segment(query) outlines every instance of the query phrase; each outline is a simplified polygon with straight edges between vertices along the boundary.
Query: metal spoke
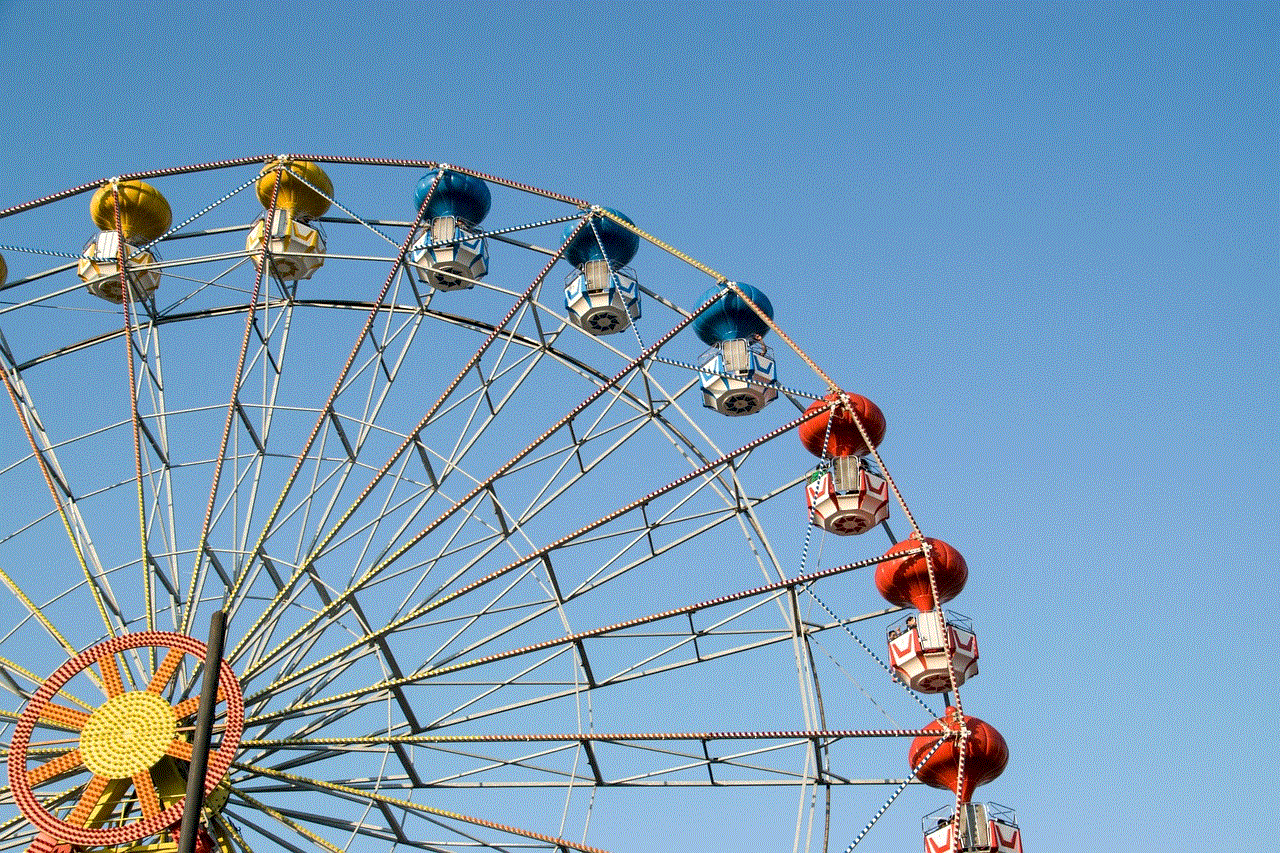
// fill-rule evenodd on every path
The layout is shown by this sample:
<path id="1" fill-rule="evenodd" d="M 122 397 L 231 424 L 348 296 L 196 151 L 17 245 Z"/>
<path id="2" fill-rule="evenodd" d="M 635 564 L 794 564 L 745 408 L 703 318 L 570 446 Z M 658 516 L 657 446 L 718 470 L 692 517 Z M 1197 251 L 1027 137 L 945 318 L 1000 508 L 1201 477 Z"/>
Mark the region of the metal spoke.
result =
<path id="1" fill-rule="evenodd" d="M 11 592 L 40 623 L 50 635 L 67 652 L 73 654 L 77 651 L 42 611 L 3 568 L 0 568 L 0 578 Z"/>
<path id="2" fill-rule="evenodd" d="M 132 780 L 143 816 L 149 818 L 159 814 L 162 810 L 159 796 L 149 771 L 143 770 L 133 775 Z"/>
<path id="3" fill-rule="evenodd" d="M 6 363 L 0 374 L 28 441 L 33 451 L 49 493 L 60 516 L 100 616 L 109 634 L 123 630 L 123 618 L 94 554 L 72 490 L 57 461 L 53 447 L 31 402 L 31 396 L 21 378 L 18 365 L 13 358 L 6 341 L 0 336 L 0 354 Z M 96 570 L 91 570 L 88 558 L 92 558 Z"/>
<path id="4" fill-rule="evenodd" d="M 66 773 L 82 765 L 82 760 L 79 750 L 72 750 L 28 771 L 28 779 L 33 786 Z"/>
<path id="5" fill-rule="evenodd" d="M 444 810 L 350 786 L 312 779 L 259 766 L 248 766 L 236 763 L 236 768 L 257 774 L 286 780 L 294 784 L 318 790 L 325 790 L 361 798 L 365 798 L 409 811 L 467 824 L 498 830 L 505 833 L 552 844 L 563 849 L 580 851 L 580 853 L 607 853 L 597 848 L 500 823 Z M 236 792 L 240 796 L 249 799 L 246 795 Z"/>
<path id="6" fill-rule="evenodd" d="M 110 782 L 108 778 L 94 774 L 86 785 L 77 802 L 65 819 L 66 823 L 76 826 L 85 826 L 93 810 Z"/>

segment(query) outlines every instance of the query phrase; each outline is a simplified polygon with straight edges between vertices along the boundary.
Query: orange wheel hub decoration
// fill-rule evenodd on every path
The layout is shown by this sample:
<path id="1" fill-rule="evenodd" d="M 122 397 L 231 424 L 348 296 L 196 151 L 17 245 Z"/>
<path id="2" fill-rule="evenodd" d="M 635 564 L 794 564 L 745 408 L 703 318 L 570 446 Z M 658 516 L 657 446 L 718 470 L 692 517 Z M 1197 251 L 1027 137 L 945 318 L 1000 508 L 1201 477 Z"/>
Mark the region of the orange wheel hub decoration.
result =
<path id="1" fill-rule="evenodd" d="M 179 736 L 178 725 L 198 712 L 198 696 L 171 705 L 164 692 L 187 654 L 202 662 L 207 652 L 204 642 L 176 633 L 150 631 L 115 638 L 93 646 L 65 662 L 37 689 L 18 720 L 9 749 L 8 778 L 13 797 L 23 815 L 44 834 L 59 841 L 85 847 L 119 845 L 141 840 L 181 823 L 185 797 L 164 809 L 150 771 L 166 755 L 189 762 L 193 746 Z M 205 786 L 208 794 L 228 771 L 243 732 L 244 712 L 242 689 L 228 663 L 222 662 L 218 676 L 218 701 L 223 727 L 216 750 L 210 751 Z M 138 819 L 104 827 L 88 826 L 108 786 L 118 787 L 128 779 L 142 813 Z M 53 701 L 61 689 L 76 675 L 96 665 L 107 700 L 90 713 Z M 30 738 L 38 722 L 80 732 L 78 747 L 28 768 L 28 762 L 41 760 L 44 756 L 29 756 Z M 126 690 L 116 656 L 124 651 L 149 647 L 164 650 L 144 689 Z M 71 810 L 60 817 L 41 801 L 38 787 L 67 773 L 90 774 Z"/>

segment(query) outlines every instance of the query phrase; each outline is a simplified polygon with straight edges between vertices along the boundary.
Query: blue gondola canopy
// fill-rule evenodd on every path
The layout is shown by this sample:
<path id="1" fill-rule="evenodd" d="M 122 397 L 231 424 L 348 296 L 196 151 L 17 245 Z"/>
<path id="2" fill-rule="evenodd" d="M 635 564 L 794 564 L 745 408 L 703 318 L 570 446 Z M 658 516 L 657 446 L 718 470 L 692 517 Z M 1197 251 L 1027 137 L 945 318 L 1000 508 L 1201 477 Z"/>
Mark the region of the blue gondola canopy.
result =
<path id="1" fill-rule="evenodd" d="M 580 267 L 592 260 L 607 260 L 612 269 L 617 270 L 629 263 L 639 249 L 639 236 L 613 220 L 599 215 L 593 215 L 590 221 L 585 223 L 565 249 L 564 258 L 575 266 Z M 578 221 L 567 223 L 561 239 L 566 241 L 578 226 Z M 611 208 L 604 208 L 628 223 L 633 223 L 628 217 Z"/>
<path id="2" fill-rule="evenodd" d="M 735 293 L 731 291 L 694 320 L 693 327 L 699 338 L 709 345 L 715 345 L 724 341 L 766 334 L 769 327 L 762 318 Z M 737 287 L 772 320 L 773 308 L 768 298 L 762 291 L 748 284 L 737 283 Z M 722 285 L 714 285 L 700 296 L 699 306 L 722 290 Z"/>
<path id="3" fill-rule="evenodd" d="M 423 214 L 424 222 L 443 216 L 453 216 L 471 225 L 478 225 L 490 211 L 491 195 L 486 182 L 473 176 L 451 170 L 444 170 Z M 414 200 L 416 208 L 421 208 L 437 174 L 443 170 L 439 169 L 422 177 L 417 184 Z"/>

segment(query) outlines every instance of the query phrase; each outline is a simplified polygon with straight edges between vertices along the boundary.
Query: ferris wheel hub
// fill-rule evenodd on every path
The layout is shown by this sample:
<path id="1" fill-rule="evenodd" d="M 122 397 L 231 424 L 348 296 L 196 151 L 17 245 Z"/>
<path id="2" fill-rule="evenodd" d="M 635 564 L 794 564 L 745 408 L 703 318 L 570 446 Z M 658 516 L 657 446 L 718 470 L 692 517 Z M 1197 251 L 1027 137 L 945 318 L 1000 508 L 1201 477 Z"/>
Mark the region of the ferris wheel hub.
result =
<path id="1" fill-rule="evenodd" d="M 175 740 L 177 722 L 172 706 L 160 695 L 146 691 L 130 691 L 109 699 L 91 715 L 80 735 L 80 750 L 85 764 L 94 774 L 114 779 L 130 778 L 156 764 L 167 752 L 169 744 Z"/>
<path id="2" fill-rule="evenodd" d="M 45 680 L 32 696 L 15 725 L 9 748 L 8 775 L 14 802 L 32 824 L 53 839 L 82 847 L 113 846 L 132 843 L 176 827 L 183 816 L 183 785 L 172 760 L 191 761 L 192 745 L 178 733 L 178 722 L 196 714 L 197 706 L 192 698 L 173 704 L 166 697 L 170 683 L 182 668 L 184 655 L 204 662 L 208 651 L 205 643 L 188 636 L 171 632 L 145 631 L 103 641 L 69 658 Z M 217 669 L 217 710 L 222 722 L 217 746 L 209 753 L 205 778 L 206 796 L 222 783 L 237 751 L 244 728 L 243 692 L 239 681 L 225 660 Z M 76 675 L 98 668 L 107 700 L 87 714 L 63 703 L 73 694 L 61 692 Z M 48 761 L 28 750 L 37 724 L 79 732 L 78 748 Z M 130 650 L 155 648 L 157 662 L 143 690 L 125 690 L 122 675 L 130 670 Z M 91 775 L 76 806 L 68 814 L 59 807 L 58 794 L 43 787 L 71 772 L 82 779 L 85 772 Z M 121 811 L 119 791 L 132 784 L 143 813 Z"/>

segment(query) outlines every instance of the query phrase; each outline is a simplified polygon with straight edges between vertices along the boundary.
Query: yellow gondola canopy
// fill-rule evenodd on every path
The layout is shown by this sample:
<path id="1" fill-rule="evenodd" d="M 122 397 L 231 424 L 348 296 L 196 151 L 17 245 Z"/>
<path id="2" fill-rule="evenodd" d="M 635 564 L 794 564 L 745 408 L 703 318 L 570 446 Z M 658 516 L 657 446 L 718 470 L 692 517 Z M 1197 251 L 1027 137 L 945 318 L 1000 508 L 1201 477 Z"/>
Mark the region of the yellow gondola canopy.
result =
<path id="1" fill-rule="evenodd" d="M 277 208 L 287 210 L 297 217 L 312 218 L 321 216 L 329 209 L 334 186 L 326 173 L 315 163 L 303 160 L 284 160 L 274 162 L 264 167 L 256 183 L 256 194 L 263 207 L 269 209 L 278 174 L 279 178 L 279 189 L 276 200 Z"/>
<path id="2" fill-rule="evenodd" d="M 166 199 L 156 188 L 140 180 L 120 181 L 117 185 L 105 184 L 96 191 L 90 202 L 91 215 L 95 224 L 103 231 L 115 231 L 117 226 L 116 217 L 116 200 L 118 196 L 120 207 L 120 225 L 127 243 L 147 243 L 159 237 L 167 231 L 172 221 L 171 209 Z"/>

